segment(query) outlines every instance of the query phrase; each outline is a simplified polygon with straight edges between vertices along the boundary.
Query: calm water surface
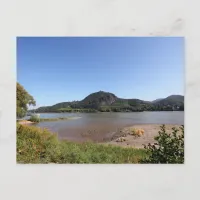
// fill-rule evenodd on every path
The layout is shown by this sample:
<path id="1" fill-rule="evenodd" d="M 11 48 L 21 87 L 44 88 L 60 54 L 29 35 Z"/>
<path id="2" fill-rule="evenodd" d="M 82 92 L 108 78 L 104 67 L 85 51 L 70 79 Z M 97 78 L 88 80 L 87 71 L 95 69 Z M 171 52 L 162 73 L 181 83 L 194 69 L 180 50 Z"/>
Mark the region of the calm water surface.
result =
<path id="1" fill-rule="evenodd" d="M 168 111 L 166 112 L 145 112 L 123 113 L 41 113 L 40 116 L 42 118 L 46 118 L 69 117 L 79 117 L 81 118 L 70 120 L 66 120 L 50 122 L 41 122 L 34 126 L 45 128 L 44 127 L 54 132 L 57 132 L 60 139 L 66 139 L 74 141 L 84 141 L 89 139 L 95 141 L 100 142 L 109 138 L 113 135 L 113 133 L 120 129 L 124 127 L 129 126 L 136 124 L 177 124 L 184 125 L 184 111 Z"/>

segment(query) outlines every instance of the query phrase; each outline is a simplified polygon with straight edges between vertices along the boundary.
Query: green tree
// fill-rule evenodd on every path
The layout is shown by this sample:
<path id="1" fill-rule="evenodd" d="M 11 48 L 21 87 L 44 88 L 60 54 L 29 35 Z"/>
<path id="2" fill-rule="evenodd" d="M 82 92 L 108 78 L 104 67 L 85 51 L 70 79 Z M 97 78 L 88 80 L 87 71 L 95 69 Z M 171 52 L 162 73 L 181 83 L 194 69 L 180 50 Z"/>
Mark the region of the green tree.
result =
<path id="1" fill-rule="evenodd" d="M 17 117 L 21 117 L 20 118 L 25 116 L 28 109 L 28 105 L 36 105 L 36 103 L 33 97 L 25 90 L 23 86 L 18 83 L 17 84 Z"/>

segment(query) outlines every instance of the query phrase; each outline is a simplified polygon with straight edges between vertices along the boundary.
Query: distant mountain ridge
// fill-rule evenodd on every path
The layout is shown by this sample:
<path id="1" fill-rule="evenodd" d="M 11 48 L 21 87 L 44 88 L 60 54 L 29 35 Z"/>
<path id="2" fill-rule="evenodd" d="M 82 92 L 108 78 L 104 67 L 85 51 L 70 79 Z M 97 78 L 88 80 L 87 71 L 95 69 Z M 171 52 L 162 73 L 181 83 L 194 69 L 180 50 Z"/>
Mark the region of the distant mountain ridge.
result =
<path id="1" fill-rule="evenodd" d="M 167 98 L 163 99 L 162 99 L 156 102 L 157 103 L 166 105 L 171 104 L 169 105 L 174 104 L 176 104 L 181 105 L 184 101 L 184 96 L 180 95 L 173 95 L 169 96 Z"/>
<path id="2" fill-rule="evenodd" d="M 159 102 L 159 101 L 163 99 L 164 98 L 161 98 L 151 101 L 153 103 Z"/>
<path id="3" fill-rule="evenodd" d="M 63 102 L 50 106 L 39 107 L 39 108 L 34 111 L 37 112 L 61 112 L 86 111 L 90 112 L 97 111 L 106 112 L 110 111 L 119 112 L 144 111 L 148 111 L 177 110 L 184 110 L 184 96 L 180 95 L 172 95 L 165 98 L 155 99 L 157 100 L 151 101 L 146 101 L 138 99 L 125 99 L 117 97 L 115 94 L 108 92 L 101 91 L 93 93 L 92 93 L 80 101 L 64 102 Z"/>

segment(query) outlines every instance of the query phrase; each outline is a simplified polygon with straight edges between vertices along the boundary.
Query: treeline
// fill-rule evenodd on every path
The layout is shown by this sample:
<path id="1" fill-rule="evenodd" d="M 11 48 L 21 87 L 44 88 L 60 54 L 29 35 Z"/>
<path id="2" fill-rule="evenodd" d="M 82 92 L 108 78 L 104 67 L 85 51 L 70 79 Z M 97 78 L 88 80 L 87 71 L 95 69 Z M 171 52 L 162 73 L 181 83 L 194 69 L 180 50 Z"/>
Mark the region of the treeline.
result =
<path id="1" fill-rule="evenodd" d="M 105 112 L 133 112 L 152 111 L 184 111 L 184 105 L 179 106 L 173 105 L 174 106 L 168 105 L 141 105 L 139 106 L 102 106 L 98 108 L 70 108 L 72 107 L 65 108 L 61 108 L 57 109 L 50 107 L 40 107 L 39 109 L 33 110 L 31 110 L 37 113 L 54 112 L 67 112 L 71 113 L 75 112 L 86 113 Z"/>
<path id="2" fill-rule="evenodd" d="M 97 110 L 93 109 L 79 109 L 65 108 L 60 108 L 62 109 L 58 109 L 57 112 L 79 112 L 86 113 L 90 113 L 99 112 Z"/>
<path id="3" fill-rule="evenodd" d="M 122 107 L 118 106 L 118 107 L 113 106 L 109 107 L 108 106 L 104 107 L 102 107 L 97 111 L 104 112 L 134 112 L 151 111 L 184 111 L 184 105 L 178 106 L 168 106 L 162 105 L 164 106 L 160 105 L 144 105 L 142 106 L 135 107 L 129 106 L 123 106 L 125 107 L 121 106 Z"/>

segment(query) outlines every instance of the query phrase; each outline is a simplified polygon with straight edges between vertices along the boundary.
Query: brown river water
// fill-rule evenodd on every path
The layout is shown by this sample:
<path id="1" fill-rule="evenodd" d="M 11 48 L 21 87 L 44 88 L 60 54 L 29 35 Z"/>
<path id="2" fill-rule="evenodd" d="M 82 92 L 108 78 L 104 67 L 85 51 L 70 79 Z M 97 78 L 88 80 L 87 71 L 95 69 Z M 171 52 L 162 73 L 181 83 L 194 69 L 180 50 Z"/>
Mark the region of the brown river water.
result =
<path id="1" fill-rule="evenodd" d="M 64 120 L 58 121 L 45 122 L 41 122 L 33 126 L 50 129 L 50 131 L 58 133 L 59 139 L 66 139 L 72 141 L 80 142 L 84 141 L 89 140 L 96 142 L 110 141 L 113 135 L 121 129 L 125 127 L 130 126 L 137 124 L 165 124 L 184 125 L 184 111 L 163 111 L 159 112 L 143 112 L 121 113 L 41 113 L 40 116 L 42 118 L 46 118 L 69 117 L 77 117 L 77 119 Z"/>

